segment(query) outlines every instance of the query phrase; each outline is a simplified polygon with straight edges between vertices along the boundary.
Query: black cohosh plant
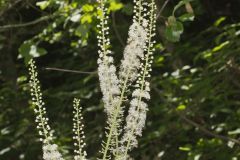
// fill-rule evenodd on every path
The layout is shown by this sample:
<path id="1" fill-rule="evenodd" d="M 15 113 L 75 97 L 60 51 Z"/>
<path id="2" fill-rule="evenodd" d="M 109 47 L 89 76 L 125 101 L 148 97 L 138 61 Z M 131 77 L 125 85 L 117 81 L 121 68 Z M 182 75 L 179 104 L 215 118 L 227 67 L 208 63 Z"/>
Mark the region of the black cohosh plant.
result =
<path id="1" fill-rule="evenodd" d="M 104 160 L 110 159 L 123 160 L 130 159 L 129 153 L 133 148 L 137 147 L 138 142 L 137 137 L 142 135 L 142 129 L 144 128 L 146 119 L 146 113 L 148 109 L 146 101 L 150 99 L 150 86 L 149 81 L 151 69 L 151 65 L 153 61 L 154 44 L 153 37 L 155 36 L 156 10 L 156 6 L 154 0 L 147 1 L 143 0 L 134 0 L 134 12 L 133 21 L 129 29 L 128 35 L 127 44 L 124 50 L 123 57 L 119 70 L 115 67 L 113 55 L 111 49 L 111 45 L 109 37 L 109 28 L 108 23 L 109 17 L 106 5 L 108 4 L 108 0 L 98 0 L 99 5 L 98 9 L 99 13 L 98 17 L 99 21 L 98 27 L 99 31 L 98 38 L 99 53 L 98 64 L 98 71 L 100 86 L 103 96 L 104 108 L 107 115 L 106 138 L 107 139 L 102 141 L 101 157 L 98 158 Z M 48 123 L 45 105 L 42 99 L 42 95 L 36 69 L 35 63 L 32 59 L 29 63 L 30 81 L 32 100 L 33 104 L 35 107 L 37 129 L 41 137 L 40 139 L 43 143 L 43 160 L 60 160 L 64 159 L 58 150 L 58 146 L 52 142 L 53 133 Z M 87 154 L 84 148 L 85 144 L 84 140 L 85 136 L 82 121 L 82 110 L 79 99 L 74 99 L 73 104 L 74 110 L 73 115 L 74 149 L 74 160 L 83 160 L 87 159 Z M 128 115 L 125 118 L 123 114 L 127 107 L 126 99 L 129 103 Z M 129 91 L 131 91 L 131 95 L 129 95 Z M 131 97 L 131 99 L 127 99 L 127 97 Z"/>

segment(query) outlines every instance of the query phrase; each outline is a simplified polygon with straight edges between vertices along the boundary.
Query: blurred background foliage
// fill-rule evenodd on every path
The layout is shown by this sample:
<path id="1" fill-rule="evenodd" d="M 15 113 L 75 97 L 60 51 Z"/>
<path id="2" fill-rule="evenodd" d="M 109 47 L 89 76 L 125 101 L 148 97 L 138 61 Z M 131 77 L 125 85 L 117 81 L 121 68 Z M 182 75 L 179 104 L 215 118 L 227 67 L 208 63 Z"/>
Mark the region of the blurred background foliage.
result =
<path id="1" fill-rule="evenodd" d="M 158 8 L 158 14 L 155 58 L 152 75 L 152 98 L 150 102 L 147 123 L 143 136 L 139 141 L 139 147 L 130 154 L 136 159 L 150 160 L 240 160 L 240 142 L 239 138 L 240 130 L 240 36 L 240 0 L 156 0 Z M 27 61 L 32 58 L 36 58 L 43 90 L 51 125 L 55 129 L 56 143 L 60 145 L 61 152 L 66 155 L 66 159 L 73 159 L 67 156 L 73 154 L 72 141 L 72 101 L 74 97 L 81 98 L 84 111 L 84 118 L 88 155 L 97 156 L 104 130 L 106 117 L 103 111 L 97 73 L 97 47 L 96 43 L 97 23 L 97 4 L 95 0 L 0 0 L 0 160 L 33 160 L 41 159 L 41 147 L 35 127 L 33 110 L 30 99 L 27 68 Z M 115 54 L 116 62 L 118 64 L 122 56 L 123 47 L 126 43 L 127 31 L 132 19 L 132 1 L 124 0 L 109 0 L 108 9 L 110 15 L 112 48 Z"/>

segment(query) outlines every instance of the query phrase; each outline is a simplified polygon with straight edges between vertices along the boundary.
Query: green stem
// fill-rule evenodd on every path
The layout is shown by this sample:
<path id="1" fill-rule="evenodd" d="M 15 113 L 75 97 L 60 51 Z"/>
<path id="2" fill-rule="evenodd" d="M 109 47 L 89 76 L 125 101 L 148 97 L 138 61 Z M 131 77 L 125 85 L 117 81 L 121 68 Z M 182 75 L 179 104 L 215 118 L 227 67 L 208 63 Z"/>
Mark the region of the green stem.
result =
<path id="1" fill-rule="evenodd" d="M 36 100 L 37 104 L 38 103 L 37 107 L 38 105 L 38 109 L 40 117 L 41 125 L 43 130 L 44 136 L 47 141 L 47 144 L 49 144 L 48 138 L 48 134 L 47 136 L 48 132 L 47 129 L 45 127 L 43 117 L 42 109 L 39 108 L 41 108 L 40 105 L 41 105 L 39 97 L 40 96 L 37 88 L 37 80 L 36 73 L 34 69 L 35 68 L 32 68 L 34 72 L 35 73 L 32 73 L 36 75 L 34 75 L 35 77 L 34 79 L 33 77 L 34 85 L 34 89 Z"/>
<path id="2" fill-rule="evenodd" d="M 127 87 L 127 84 L 130 73 L 130 68 L 127 73 L 127 75 L 125 79 L 123 87 L 121 93 L 120 99 L 116 109 L 114 113 L 113 121 L 111 125 L 110 124 L 110 129 L 109 134 L 107 140 L 106 146 L 104 150 L 103 160 L 106 160 L 108 149 L 109 151 L 110 140 L 111 142 L 113 132 L 116 126 L 116 122 L 117 118 L 118 117 L 122 102 L 123 102 L 124 94 Z"/>
<path id="3" fill-rule="evenodd" d="M 78 140 L 77 138 L 78 144 L 79 156 L 82 157 L 81 146 L 81 142 L 80 135 L 81 137 L 80 132 L 80 128 L 79 124 L 80 126 L 79 112 L 79 106 L 77 106 L 76 110 L 77 108 L 77 132 Z"/>

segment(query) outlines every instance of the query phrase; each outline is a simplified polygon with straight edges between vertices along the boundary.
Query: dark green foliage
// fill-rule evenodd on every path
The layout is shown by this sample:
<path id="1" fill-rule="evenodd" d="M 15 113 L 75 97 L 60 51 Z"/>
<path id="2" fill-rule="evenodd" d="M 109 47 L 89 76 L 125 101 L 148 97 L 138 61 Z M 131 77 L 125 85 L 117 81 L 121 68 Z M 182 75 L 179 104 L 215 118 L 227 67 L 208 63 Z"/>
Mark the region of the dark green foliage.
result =
<path id="1" fill-rule="evenodd" d="M 134 150 L 131 155 L 137 159 L 150 160 L 156 159 L 171 160 L 236 160 L 240 158 L 240 149 L 238 140 L 240 132 L 240 39 L 239 11 L 240 5 L 238 0 L 209 0 L 181 1 L 175 0 L 168 3 L 159 17 L 157 26 L 156 49 L 152 80 L 151 84 L 152 88 L 150 105 L 146 128 L 139 142 L 139 148 Z M 55 129 L 56 143 L 60 145 L 62 154 L 72 153 L 72 101 L 74 97 L 81 98 L 84 120 L 88 155 L 96 156 L 100 147 L 100 141 L 103 136 L 106 118 L 103 111 L 97 73 L 97 50 L 96 31 L 97 19 L 96 2 L 88 0 L 75 0 L 71 1 L 53 0 L 38 2 L 34 0 L 20 0 L 10 1 L 0 1 L 0 117 L 0 159 L 7 160 L 16 160 L 20 159 L 33 160 L 41 159 L 41 144 L 38 140 L 38 135 L 35 127 L 33 110 L 30 99 L 26 61 L 35 56 L 38 67 L 51 126 Z M 118 64 L 121 58 L 123 49 L 122 42 L 126 43 L 127 31 L 132 18 L 132 2 L 127 0 L 118 1 L 110 0 L 109 7 L 109 13 L 111 10 L 111 38 L 113 45 L 118 47 L 113 48 Z M 81 71 L 85 72 L 67 72 L 51 70 L 55 68 Z M 160 0 L 156 2 L 160 10 L 164 0 Z M 64 2 L 64 6 L 59 5 Z M 32 24 L 27 22 L 37 22 Z M 233 138 L 236 142 L 232 143 Z M 22 26 L 18 24 L 26 24 Z"/>

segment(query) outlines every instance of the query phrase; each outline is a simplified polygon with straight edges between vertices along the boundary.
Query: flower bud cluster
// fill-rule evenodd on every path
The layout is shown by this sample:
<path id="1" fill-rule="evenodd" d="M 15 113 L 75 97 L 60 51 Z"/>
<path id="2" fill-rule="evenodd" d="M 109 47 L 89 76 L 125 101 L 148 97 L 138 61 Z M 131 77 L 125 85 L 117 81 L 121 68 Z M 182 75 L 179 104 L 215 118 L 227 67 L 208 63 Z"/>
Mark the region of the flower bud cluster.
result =
<path id="1" fill-rule="evenodd" d="M 46 160 L 64 160 L 58 150 L 58 146 L 55 144 L 47 144 L 43 145 L 43 159 Z"/>
<path id="2" fill-rule="evenodd" d="M 82 107 L 80 105 L 80 100 L 75 98 L 73 102 L 74 111 L 73 112 L 74 115 L 73 120 L 73 130 L 74 134 L 73 138 L 75 142 L 74 141 L 74 146 L 77 148 L 73 151 L 75 152 L 74 160 L 86 160 L 86 155 L 87 157 L 86 151 L 83 150 L 84 146 L 85 148 L 86 143 L 84 143 L 84 141 L 85 137 L 83 127 L 85 126 L 82 123 L 83 118 L 82 115 Z"/>
<path id="3" fill-rule="evenodd" d="M 121 65 L 119 74 L 121 83 L 125 82 L 125 81 L 127 78 L 129 82 L 134 82 L 132 81 L 136 80 L 138 74 L 138 70 L 141 63 L 141 58 L 145 57 L 144 56 L 144 48 L 146 47 L 147 33 L 143 27 L 137 22 L 135 22 L 130 26 L 129 30 L 129 34 L 128 43 L 126 47 L 125 48 L 123 58 Z"/>
<path id="4" fill-rule="evenodd" d="M 34 111 L 36 115 L 37 130 L 38 130 L 40 137 L 41 135 L 40 141 L 44 142 L 43 143 L 43 159 L 46 160 L 63 160 L 62 156 L 57 149 L 59 147 L 55 144 L 51 144 L 51 142 L 53 138 L 52 131 L 48 123 L 49 120 L 46 115 L 46 108 L 43 106 L 45 105 L 42 99 L 42 94 L 40 86 L 40 83 L 38 79 L 38 74 L 36 70 L 35 62 L 32 60 L 30 60 L 29 63 L 30 82 L 30 89 L 32 98 L 32 102 L 34 106 Z"/>
<path id="5" fill-rule="evenodd" d="M 53 139 L 53 135 L 52 134 L 51 129 L 48 123 L 49 119 L 46 116 L 46 109 L 44 105 L 45 105 L 42 99 L 42 94 L 40 86 L 40 83 L 38 79 L 38 74 L 36 71 L 35 61 L 31 60 L 29 62 L 30 84 L 30 88 L 32 99 L 32 103 L 34 106 L 34 111 L 36 115 L 36 119 L 35 120 L 37 124 L 37 129 L 39 133 L 40 137 L 41 135 L 40 141 L 42 141 L 47 144 L 48 143 Z"/>

